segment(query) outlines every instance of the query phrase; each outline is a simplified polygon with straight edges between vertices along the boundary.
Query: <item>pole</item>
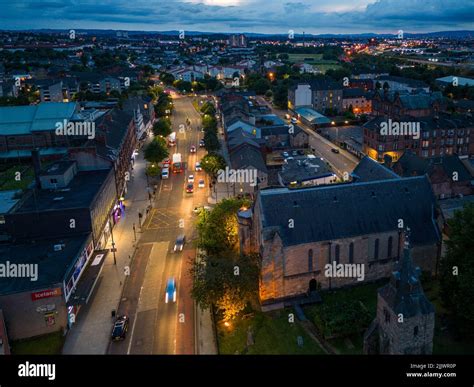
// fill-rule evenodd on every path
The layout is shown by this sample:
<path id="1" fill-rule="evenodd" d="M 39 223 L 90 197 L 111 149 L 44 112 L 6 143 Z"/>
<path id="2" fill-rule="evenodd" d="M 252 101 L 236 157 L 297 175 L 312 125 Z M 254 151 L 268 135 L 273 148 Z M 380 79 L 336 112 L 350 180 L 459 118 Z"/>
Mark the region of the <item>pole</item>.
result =
<path id="1" fill-rule="evenodd" d="M 136 230 L 135 223 L 133 223 L 134 240 L 135 243 L 137 240 L 136 234 Z"/>
<path id="2" fill-rule="evenodd" d="M 114 262 L 114 265 L 116 265 L 116 251 L 114 239 L 113 234 L 113 228 L 111 228 L 111 232 L 112 246 L 112 250 Z"/>

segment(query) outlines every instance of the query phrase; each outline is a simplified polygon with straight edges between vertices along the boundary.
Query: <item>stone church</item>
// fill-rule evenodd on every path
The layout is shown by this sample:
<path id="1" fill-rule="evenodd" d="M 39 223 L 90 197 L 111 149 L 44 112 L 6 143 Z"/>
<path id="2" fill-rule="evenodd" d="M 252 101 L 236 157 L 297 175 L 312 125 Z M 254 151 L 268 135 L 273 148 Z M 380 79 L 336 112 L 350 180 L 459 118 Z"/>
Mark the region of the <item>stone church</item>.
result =
<path id="1" fill-rule="evenodd" d="M 362 280 L 352 275 L 328 276 L 325 269 L 328 264 L 359 267 L 364 270 L 364 282 L 390 277 L 395 263 L 403 256 L 402 230 L 406 227 L 411 227 L 412 243 L 410 247 L 410 253 L 415 264 L 428 272 L 435 273 L 440 252 L 440 234 L 436 221 L 436 201 L 429 182 L 426 176 L 401 178 L 392 173 L 385 177 L 372 172 L 363 178 L 363 171 L 359 171 L 359 180 L 354 183 L 327 185 L 294 190 L 286 188 L 266 189 L 259 192 L 252 208 L 239 213 L 239 237 L 242 251 L 259 253 L 261 260 L 259 294 L 262 310 L 268 310 L 282 308 L 295 297 L 303 297 L 317 290 L 361 284 Z"/>
<path id="2" fill-rule="evenodd" d="M 378 291 L 377 310 L 376 318 L 369 327 L 364 336 L 364 354 L 431 354 L 433 349 L 433 341 L 435 321 L 435 312 L 434 308 L 425 295 L 419 278 L 420 274 L 420 268 L 413 265 L 408 241 L 406 239 L 402 257 L 397 269 L 392 275 L 389 283 Z"/>

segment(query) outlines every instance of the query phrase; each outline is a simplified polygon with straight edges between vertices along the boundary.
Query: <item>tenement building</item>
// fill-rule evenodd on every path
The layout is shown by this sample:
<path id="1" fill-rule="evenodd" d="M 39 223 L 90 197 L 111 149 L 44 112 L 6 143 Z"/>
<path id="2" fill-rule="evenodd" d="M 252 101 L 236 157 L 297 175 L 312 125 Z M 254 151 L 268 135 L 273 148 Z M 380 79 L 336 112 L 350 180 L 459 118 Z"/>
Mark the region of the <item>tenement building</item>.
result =
<path id="1" fill-rule="evenodd" d="M 284 188 L 260 190 L 250 215 L 248 210 L 240 214 L 239 225 L 242 250 L 260 253 L 261 259 L 261 269 L 259 295 L 262 306 L 265 310 L 284 307 L 286 301 L 308 294 L 313 290 L 338 288 L 389 277 L 395 264 L 403 254 L 401 230 L 406 226 L 412 229 L 412 242 L 410 252 L 416 265 L 429 272 L 435 273 L 440 249 L 440 235 L 436 221 L 436 202 L 427 176 L 406 178 L 398 178 L 314 187 L 295 190 Z"/>

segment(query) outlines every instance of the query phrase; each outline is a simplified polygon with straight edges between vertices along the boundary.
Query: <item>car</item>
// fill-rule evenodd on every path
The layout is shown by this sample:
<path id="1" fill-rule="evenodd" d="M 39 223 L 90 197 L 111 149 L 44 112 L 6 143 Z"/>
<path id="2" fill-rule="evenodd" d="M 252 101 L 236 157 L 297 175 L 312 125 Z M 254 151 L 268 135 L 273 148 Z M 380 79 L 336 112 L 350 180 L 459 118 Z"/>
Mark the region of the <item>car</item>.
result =
<path id="1" fill-rule="evenodd" d="M 186 240 L 186 238 L 184 234 L 180 234 L 176 239 L 176 241 L 174 247 L 174 252 L 181 251 L 183 250 Z"/>
<path id="2" fill-rule="evenodd" d="M 304 153 L 305 155 L 304 150 L 301 150 L 301 149 L 297 151 L 298 155 L 304 155 Z"/>
<path id="3" fill-rule="evenodd" d="M 193 193 L 194 189 L 194 185 L 191 183 L 189 184 L 187 184 L 186 188 L 186 192 L 189 193 Z"/>
<path id="4" fill-rule="evenodd" d="M 198 171 L 202 171 L 201 163 L 200 162 L 196 162 L 195 165 L 195 170 Z"/>
<path id="5" fill-rule="evenodd" d="M 205 146 L 205 142 L 204 139 L 201 139 L 199 142 L 199 147 L 204 147 Z"/>
<path id="6" fill-rule="evenodd" d="M 298 152 L 295 150 L 293 150 L 291 154 L 293 155 L 291 156 L 298 156 Z"/>
<path id="7" fill-rule="evenodd" d="M 205 181 L 202 179 L 200 179 L 198 183 L 198 187 L 200 188 L 204 188 L 205 186 Z"/>
<path id="8" fill-rule="evenodd" d="M 193 213 L 197 214 L 201 212 L 202 211 L 211 211 L 213 207 L 207 206 L 203 205 L 205 206 L 199 206 L 195 207 L 194 206 Z"/>
<path id="9" fill-rule="evenodd" d="M 190 153 L 196 153 L 196 146 L 194 145 L 193 144 L 190 148 Z"/>
<path id="10" fill-rule="evenodd" d="M 176 302 L 176 297 L 177 293 L 176 288 L 176 283 L 174 277 L 172 277 L 168 279 L 166 288 L 165 297 L 165 303 L 174 302 L 172 303 Z"/>
<path id="11" fill-rule="evenodd" d="M 117 318 L 114 324 L 112 331 L 111 337 L 113 341 L 124 340 L 129 326 L 129 319 L 127 316 L 123 315 L 118 317 Z"/>
<path id="12" fill-rule="evenodd" d="M 170 158 L 165 158 L 167 159 L 164 159 L 162 163 L 163 165 L 163 167 L 169 167 L 171 163 L 171 162 Z"/>
<path id="13" fill-rule="evenodd" d="M 189 175 L 188 178 L 188 183 L 194 183 L 194 175 Z"/>
<path id="14" fill-rule="evenodd" d="M 330 150 L 334 153 L 339 154 L 340 153 L 339 149 L 335 148 L 333 148 Z"/>
<path id="15" fill-rule="evenodd" d="M 285 151 L 280 154 L 285 158 L 289 157 L 290 156 L 288 152 Z"/>
<path id="16" fill-rule="evenodd" d="M 292 117 L 290 121 L 293 125 L 294 124 L 298 123 L 298 119 L 294 117 Z"/>

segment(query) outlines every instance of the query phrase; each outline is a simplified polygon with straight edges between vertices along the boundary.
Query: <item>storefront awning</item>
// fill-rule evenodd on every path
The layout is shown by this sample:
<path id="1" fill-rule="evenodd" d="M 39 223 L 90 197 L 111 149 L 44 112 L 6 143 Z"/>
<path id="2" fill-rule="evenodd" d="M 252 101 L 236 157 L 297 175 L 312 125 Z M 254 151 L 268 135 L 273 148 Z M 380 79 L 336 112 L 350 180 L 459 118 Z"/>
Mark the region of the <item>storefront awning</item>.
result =
<path id="1" fill-rule="evenodd" d="M 91 257 L 78 283 L 74 292 L 69 299 L 68 306 L 81 305 L 87 304 L 94 290 L 101 273 L 107 254 L 110 250 L 96 250 Z"/>

